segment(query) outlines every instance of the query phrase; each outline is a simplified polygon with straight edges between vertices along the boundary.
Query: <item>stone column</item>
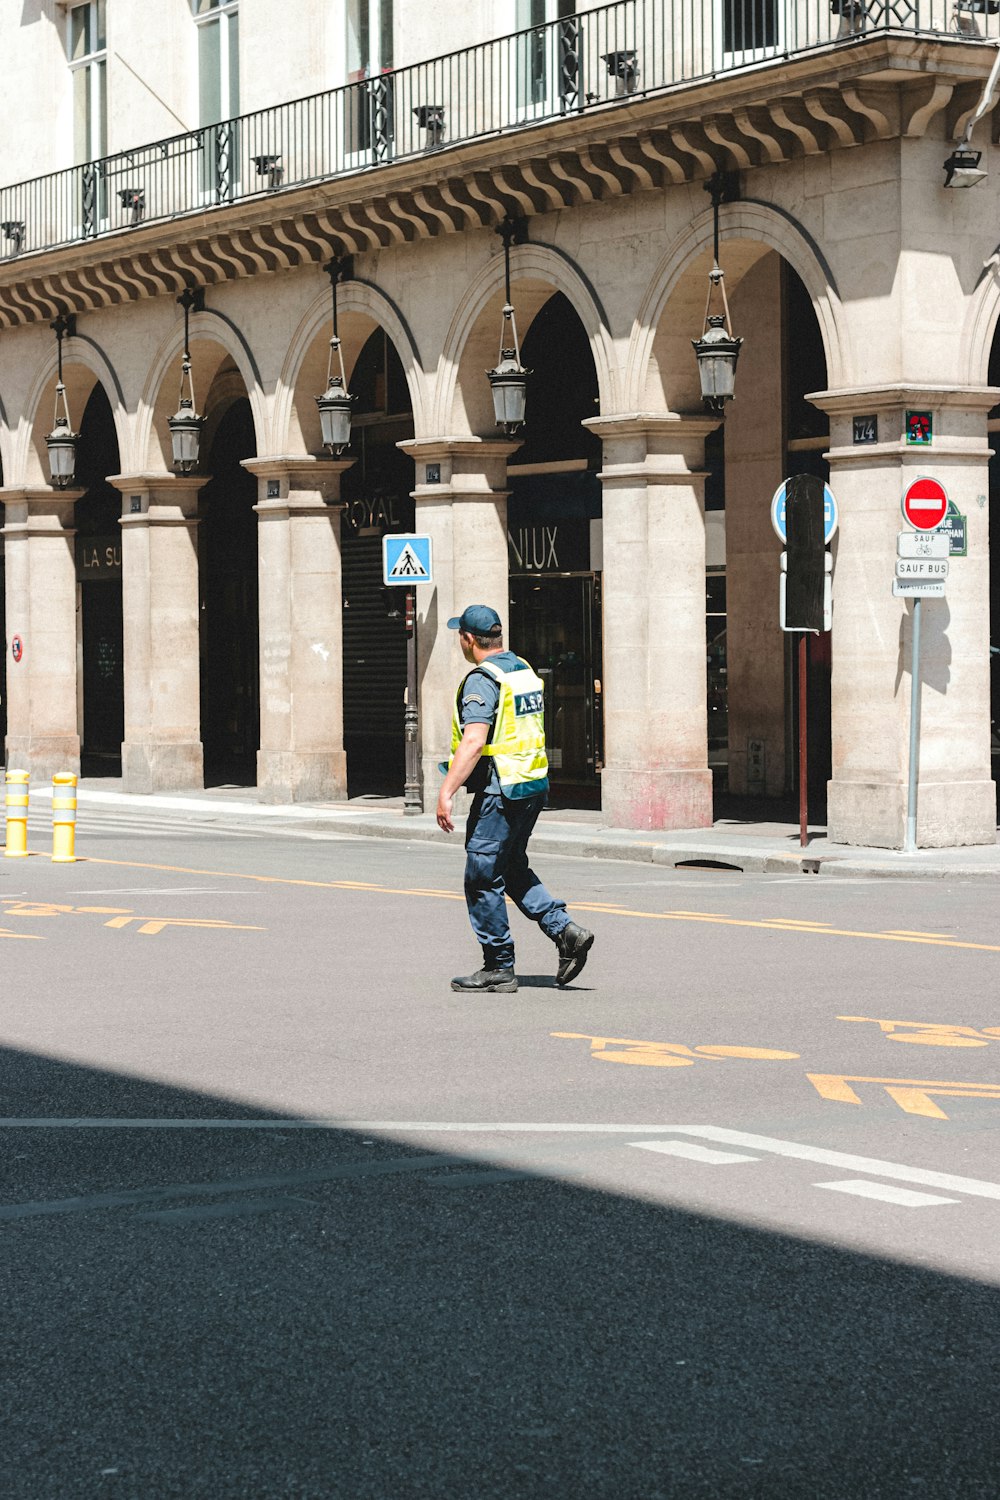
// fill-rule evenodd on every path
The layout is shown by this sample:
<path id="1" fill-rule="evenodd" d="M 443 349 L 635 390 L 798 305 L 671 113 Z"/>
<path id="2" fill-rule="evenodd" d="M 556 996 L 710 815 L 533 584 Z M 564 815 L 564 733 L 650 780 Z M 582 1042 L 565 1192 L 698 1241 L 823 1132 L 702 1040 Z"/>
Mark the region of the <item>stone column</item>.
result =
<path id="1" fill-rule="evenodd" d="M 173 475 L 164 472 L 113 476 L 108 481 L 123 493 L 122 560 L 124 638 L 124 738 L 122 746 L 123 783 L 127 791 L 138 793 L 202 788 L 204 780 L 200 720 L 199 582 L 196 533 L 199 490 L 208 482 L 206 475 Z"/>
<path id="2" fill-rule="evenodd" d="M 59 771 L 80 771 L 78 669 L 77 592 L 74 547 L 74 505 L 85 491 L 39 487 L 0 490 L 5 510 L 7 669 L 7 764 L 46 780 Z M 16 637 L 20 642 L 20 660 L 15 661 L 12 648 Z"/>
<path id="3" fill-rule="evenodd" d="M 419 439 L 398 445 L 416 461 L 415 532 L 432 536 L 433 586 L 416 588 L 420 731 L 425 811 L 433 811 L 441 778 L 437 765 L 449 755 L 454 696 L 465 665 L 454 633 L 447 630 L 447 620 L 472 603 L 490 604 L 501 616 L 506 634 L 509 624 L 506 467 L 509 456 L 520 446 L 519 440 L 470 438 L 456 439 Z"/>
<path id="4" fill-rule="evenodd" d="M 245 460 L 244 465 L 257 479 L 260 672 L 260 747 L 257 759 L 257 785 L 264 800 L 271 802 L 326 801 L 345 799 L 348 789 L 343 733 L 343 654 L 340 480 L 354 460 L 331 460 L 299 455 Z"/>
<path id="5" fill-rule="evenodd" d="M 996 794 L 990 767 L 988 461 L 986 413 L 997 398 L 994 389 L 883 388 L 821 393 L 811 398 L 831 415 L 831 485 L 839 505 L 840 529 L 834 543 L 832 670 L 833 777 L 829 784 L 828 825 L 832 841 L 900 849 L 905 836 L 913 602 L 892 597 L 897 532 L 908 529 L 900 511 L 903 491 L 919 474 L 936 477 L 967 521 L 968 556 L 951 558 L 945 598 L 923 601 L 921 635 L 921 701 L 917 841 L 924 848 L 995 842 Z M 903 429 L 907 410 L 931 411 L 934 441 L 927 447 L 907 447 Z M 854 446 L 852 417 L 875 414 L 878 422 L 878 442 Z"/>
<path id="6" fill-rule="evenodd" d="M 715 417 L 638 414 L 593 418 L 584 424 L 603 438 L 603 555 L 605 766 L 602 776 L 602 808 L 611 826 L 668 829 L 710 826 L 713 820 L 712 779 L 707 760 L 705 597 L 704 438 L 719 422 Z"/>

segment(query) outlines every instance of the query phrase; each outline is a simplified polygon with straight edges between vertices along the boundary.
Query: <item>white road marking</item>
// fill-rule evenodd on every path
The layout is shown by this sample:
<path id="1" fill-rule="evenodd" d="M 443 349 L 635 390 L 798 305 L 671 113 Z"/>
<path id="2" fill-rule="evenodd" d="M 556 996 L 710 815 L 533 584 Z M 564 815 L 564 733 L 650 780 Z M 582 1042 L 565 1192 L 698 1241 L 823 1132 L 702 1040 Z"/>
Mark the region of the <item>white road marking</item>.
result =
<path id="1" fill-rule="evenodd" d="M 932 1195 L 865 1180 L 851 1180 L 840 1182 L 815 1183 L 815 1187 L 846 1193 L 895 1205 L 916 1208 L 958 1203 L 960 1199 Z"/>
<path id="2" fill-rule="evenodd" d="M 67 891 L 66 894 L 121 896 L 130 895 L 165 895 L 170 896 L 219 894 L 243 896 L 247 894 L 262 895 L 267 893 L 253 888 L 249 892 L 242 888 L 216 888 L 125 887 L 121 888 L 89 889 L 75 888 Z"/>
<path id="3" fill-rule="evenodd" d="M 723 1165 L 735 1163 L 760 1161 L 761 1157 L 737 1153 L 717 1151 L 699 1145 L 695 1143 L 682 1141 L 662 1142 L 635 1141 L 628 1144 L 634 1148 L 642 1149 L 710 1165 Z"/>
<path id="4" fill-rule="evenodd" d="M 882 1160 L 844 1153 L 768 1137 L 711 1126 L 677 1127 L 679 1132 L 719 1142 L 847 1170 L 908 1182 L 952 1192 L 959 1192 L 1000 1201 L 1000 1183 L 903 1165 Z"/>
<path id="5" fill-rule="evenodd" d="M 335 1130 L 374 1135 L 429 1134 L 484 1134 L 690 1136 L 748 1150 L 811 1162 L 846 1170 L 1000 1202 L 1000 1183 L 830 1150 L 797 1142 L 706 1125 L 599 1122 L 469 1122 L 366 1120 L 333 1117 L 293 1118 L 222 1118 L 218 1117 L 150 1118 L 108 1117 L 0 1117 L 0 1129 L 228 1130 L 269 1131 Z"/>

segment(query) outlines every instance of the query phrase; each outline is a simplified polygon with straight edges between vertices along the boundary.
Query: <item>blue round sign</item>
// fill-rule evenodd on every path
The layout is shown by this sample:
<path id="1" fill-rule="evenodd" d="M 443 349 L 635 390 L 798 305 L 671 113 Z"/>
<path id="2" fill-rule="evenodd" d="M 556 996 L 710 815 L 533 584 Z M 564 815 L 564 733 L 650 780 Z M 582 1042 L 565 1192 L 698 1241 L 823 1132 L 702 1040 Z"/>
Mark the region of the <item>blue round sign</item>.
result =
<path id="1" fill-rule="evenodd" d="M 771 524 L 783 546 L 787 543 L 787 538 L 785 517 L 786 489 L 787 481 L 783 481 L 775 493 L 771 503 Z M 824 484 L 824 541 L 828 545 L 837 529 L 839 519 L 837 505 L 832 490 L 828 484 Z"/>

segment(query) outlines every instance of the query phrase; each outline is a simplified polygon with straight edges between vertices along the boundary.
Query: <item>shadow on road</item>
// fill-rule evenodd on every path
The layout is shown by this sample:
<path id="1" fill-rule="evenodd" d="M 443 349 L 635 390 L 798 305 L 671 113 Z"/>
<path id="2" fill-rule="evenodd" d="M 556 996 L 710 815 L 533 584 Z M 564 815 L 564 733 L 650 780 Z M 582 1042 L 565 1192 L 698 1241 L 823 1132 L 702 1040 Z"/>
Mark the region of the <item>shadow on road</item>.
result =
<path id="1" fill-rule="evenodd" d="M 749 1228 L 357 1132 L 317 1128 L 92 1128 L 0 1126 L 6 1180 L 0 1210 L 0 1282 L 4 1295 L 0 1491 L 6 1500 L 72 1500 L 83 1497 L 339 1500 L 608 1497 L 624 1500 L 906 1496 L 995 1497 L 1000 1484 L 996 1408 L 1000 1323 L 996 1289 Z M 10 1118 L 268 1119 L 229 1102 L 8 1050 L 0 1054 L 3 1113 Z"/>

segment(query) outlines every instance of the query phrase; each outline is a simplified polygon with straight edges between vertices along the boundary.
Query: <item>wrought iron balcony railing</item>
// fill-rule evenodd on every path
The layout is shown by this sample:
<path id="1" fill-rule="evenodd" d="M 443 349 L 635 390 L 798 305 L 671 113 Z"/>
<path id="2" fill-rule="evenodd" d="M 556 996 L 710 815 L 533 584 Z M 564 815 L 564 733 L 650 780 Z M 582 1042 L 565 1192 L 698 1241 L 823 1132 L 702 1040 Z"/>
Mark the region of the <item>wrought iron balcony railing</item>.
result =
<path id="1" fill-rule="evenodd" d="M 614 3 L 433 59 L 0 189 L 0 259 L 10 259 L 318 181 L 359 173 L 480 138 L 508 133 L 604 105 L 768 64 L 831 45 L 854 46 L 878 34 L 997 40 L 1000 36 L 1000 0 L 618 0 Z"/>

